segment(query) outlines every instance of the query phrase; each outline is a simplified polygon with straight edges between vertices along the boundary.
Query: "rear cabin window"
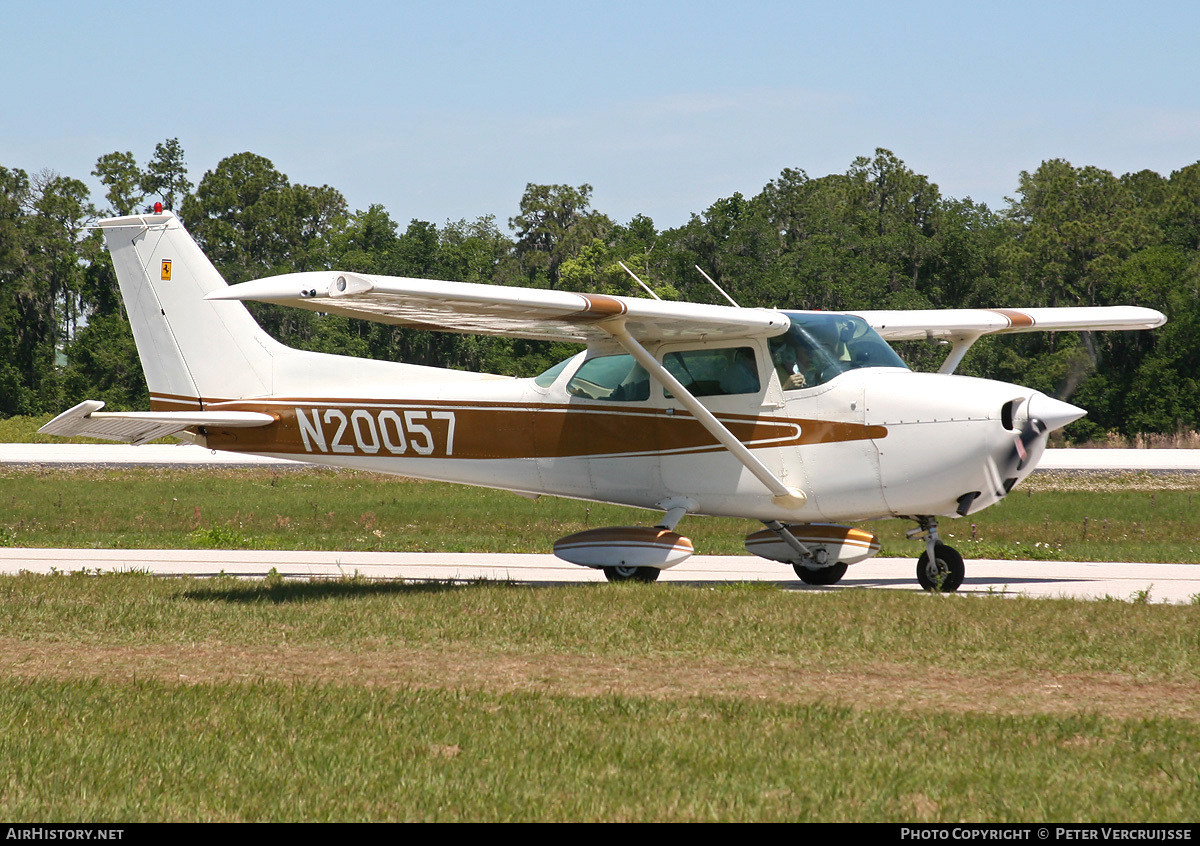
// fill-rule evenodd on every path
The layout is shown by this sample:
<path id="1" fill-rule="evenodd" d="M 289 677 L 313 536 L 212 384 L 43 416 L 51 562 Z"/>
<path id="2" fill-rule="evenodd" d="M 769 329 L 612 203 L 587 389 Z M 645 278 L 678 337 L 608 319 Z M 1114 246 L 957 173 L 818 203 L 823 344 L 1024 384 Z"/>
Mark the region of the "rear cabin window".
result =
<path id="1" fill-rule="evenodd" d="M 567 384 L 567 392 L 573 396 L 602 401 L 626 402 L 648 400 L 650 393 L 650 381 L 648 373 L 628 354 L 596 357 L 585 361 Z"/>
<path id="2" fill-rule="evenodd" d="M 756 356 L 752 347 L 687 350 L 668 353 L 663 359 L 663 366 L 693 395 L 699 397 L 758 393 L 761 387 Z"/>
<path id="3" fill-rule="evenodd" d="M 551 386 L 565 368 L 574 359 L 565 359 L 543 372 L 534 379 L 535 384 L 546 389 Z"/>

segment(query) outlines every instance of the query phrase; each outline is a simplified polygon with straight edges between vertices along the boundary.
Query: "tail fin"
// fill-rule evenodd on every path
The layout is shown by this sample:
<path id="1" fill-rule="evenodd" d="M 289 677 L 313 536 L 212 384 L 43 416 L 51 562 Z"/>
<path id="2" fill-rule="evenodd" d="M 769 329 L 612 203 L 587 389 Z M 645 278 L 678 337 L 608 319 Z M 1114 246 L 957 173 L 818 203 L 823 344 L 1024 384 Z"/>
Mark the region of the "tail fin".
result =
<path id="1" fill-rule="evenodd" d="M 213 302 L 203 299 L 207 293 L 227 286 L 224 280 L 175 216 L 169 213 L 115 218 L 99 222 L 110 251 L 151 396 L 152 409 L 202 408 L 208 402 L 269 394 L 272 388 L 274 359 L 287 350 L 267 335 L 240 302 Z"/>

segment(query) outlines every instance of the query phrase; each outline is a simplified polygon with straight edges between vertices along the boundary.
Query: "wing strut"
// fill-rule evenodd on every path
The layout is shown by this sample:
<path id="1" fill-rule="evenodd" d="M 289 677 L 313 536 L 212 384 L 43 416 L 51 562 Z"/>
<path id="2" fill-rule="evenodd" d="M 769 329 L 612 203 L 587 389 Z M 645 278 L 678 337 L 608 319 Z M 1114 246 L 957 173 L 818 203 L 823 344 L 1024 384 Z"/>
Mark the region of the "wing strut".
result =
<path id="1" fill-rule="evenodd" d="M 982 333 L 970 333 L 955 337 L 952 341 L 952 348 L 937 372 L 944 374 L 953 374 L 972 345 L 980 338 Z"/>
<path id="2" fill-rule="evenodd" d="M 787 508 L 800 508 L 806 503 L 806 493 L 787 485 L 773 473 L 706 408 L 626 330 L 624 320 L 618 319 L 601 322 L 600 327 L 622 346 L 648 373 L 657 382 L 673 394 L 700 423 L 772 493 L 774 505 Z"/>

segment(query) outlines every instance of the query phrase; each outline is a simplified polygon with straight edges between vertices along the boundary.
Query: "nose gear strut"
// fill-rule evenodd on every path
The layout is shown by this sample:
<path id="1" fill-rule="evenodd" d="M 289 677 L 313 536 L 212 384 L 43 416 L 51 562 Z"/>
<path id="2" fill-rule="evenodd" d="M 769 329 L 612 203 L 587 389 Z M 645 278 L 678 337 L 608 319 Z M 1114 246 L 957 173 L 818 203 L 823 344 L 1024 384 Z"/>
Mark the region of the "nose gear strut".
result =
<path id="1" fill-rule="evenodd" d="M 965 575 L 965 566 L 962 556 L 953 548 L 941 542 L 936 518 L 928 515 L 917 516 L 918 527 L 907 532 L 905 538 L 924 540 L 926 549 L 919 558 L 917 564 L 917 578 L 923 588 L 928 591 L 941 592 L 955 592 L 961 585 Z"/>

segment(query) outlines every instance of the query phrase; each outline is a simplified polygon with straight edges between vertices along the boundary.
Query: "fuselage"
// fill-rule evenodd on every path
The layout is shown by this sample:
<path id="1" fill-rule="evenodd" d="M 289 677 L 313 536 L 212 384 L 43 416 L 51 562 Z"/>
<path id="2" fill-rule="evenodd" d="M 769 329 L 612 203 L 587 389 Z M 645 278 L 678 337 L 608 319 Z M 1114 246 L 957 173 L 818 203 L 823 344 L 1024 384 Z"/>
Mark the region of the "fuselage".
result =
<path id="1" fill-rule="evenodd" d="M 793 316 L 795 341 L 815 348 L 801 353 L 802 367 L 781 339 L 657 345 L 649 351 L 782 481 L 807 495 L 800 509 L 786 508 L 673 397 L 614 345 L 598 344 L 532 380 L 462 375 L 440 380 L 436 371 L 378 362 L 362 363 L 372 378 L 324 379 L 320 395 L 278 395 L 206 403 L 206 408 L 266 411 L 276 423 L 257 429 L 199 432 L 197 438 L 210 447 L 417 477 L 654 508 L 683 501 L 693 513 L 808 522 L 858 520 L 891 516 L 968 514 L 997 501 L 1034 468 L 1049 428 L 1029 436 L 1031 414 L 1049 417 L 1074 408 L 1019 386 L 962 376 L 911 372 L 861 320 L 850 327 L 860 333 L 847 344 L 820 338 L 820 326 L 844 315 Z"/>

